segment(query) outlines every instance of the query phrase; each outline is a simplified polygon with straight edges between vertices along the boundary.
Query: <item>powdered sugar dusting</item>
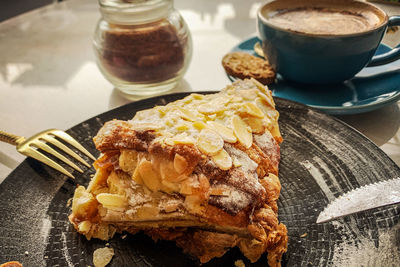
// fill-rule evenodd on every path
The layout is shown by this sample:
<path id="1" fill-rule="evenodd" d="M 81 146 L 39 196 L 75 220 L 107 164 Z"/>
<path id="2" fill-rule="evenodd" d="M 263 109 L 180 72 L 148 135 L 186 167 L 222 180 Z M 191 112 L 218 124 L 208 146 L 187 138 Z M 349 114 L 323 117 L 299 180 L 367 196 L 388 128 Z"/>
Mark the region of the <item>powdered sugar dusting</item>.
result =
<path id="1" fill-rule="evenodd" d="M 254 172 L 257 168 L 257 163 L 250 159 L 250 157 L 244 152 L 228 144 L 225 144 L 224 148 L 228 153 L 231 157 L 234 160 L 238 161 L 241 165 L 239 168 L 246 172 Z"/>
<path id="2" fill-rule="evenodd" d="M 63 232 L 61 233 L 62 241 L 62 253 L 65 259 L 68 266 L 69 267 L 73 267 L 74 265 L 70 256 L 68 252 L 67 242 L 65 233 Z"/>
<path id="3" fill-rule="evenodd" d="M 309 172 L 315 180 L 330 202 L 336 198 L 332 192 L 333 190 L 330 189 L 325 179 L 323 174 L 320 170 L 322 165 L 324 170 L 328 170 L 328 169 L 323 161 L 316 157 L 313 158 L 313 163 L 312 162 L 307 160 L 299 163 L 304 166 Z M 335 181 L 334 177 L 333 176 L 329 170 L 330 177 L 329 175 L 329 181 Z"/>
<path id="4" fill-rule="evenodd" d="M 356 231 L 357 239 L 344 240 L 335 246 L 332 261 L 333 266 L 391 266 L 397 266 L 394 262 L 400 262 L 400 252 L 398 246 L 400 231 L 400 223 L 389 229 L 378 229 L 378 237 L 376 241 L 371 238 L 372 232 L 367 235 L 358 232 L 357 227 L 351 227 L 350 225 L 344 224 L 339 221 L 334 221 L 333 224 L 336 230 L 340 231 L 347 228 L 352 228 L 346 230 Z M 355 225 L 355 221 L 350 223 Z"/>
<path id="5" fill-rule="evenodd" d="M 48 217 L 50 216 L 46 216 L 42 221 L 41 235 L 45 244 L 47 244 L 48 240 L 48 237 L 51 229 L 52 223 L 51 218 Z"/>
<path id="6" fill-rule="evenodd" d="M 231 169 L 228 175 L 226 176 L 222 186 L 221 181 L 217 181 L 212 186 L 217 188 L 223 186 L 226 193 L 224 196 L 211 196 L 209 203 L 217 206 L 231 213 L 236 213 L 251 204 L 257 196 L 261 196 L 265 190 L 258 180 L 258 176 L 256 170 L 258 165 L 243 151 L 229 144 L 225 144 L 224 147 L 233 160 L 239 162 L 240 166 Z"/>
<path id="7" fill-rule="evenodd" d="M 125 191 L 126 191 L 126 196 L 130 196 L 128 202 L 131 207 L 137 207 L 142 205 L 152 200 L 151 196 L 147 195 L 143 192 L 141 191 L 139 185 L 138 187 L 134 181 L 130 181 L 130 187 L 127 187 Z"/>
<path id="8" fill-rule="evenodd" d="M 251 204 L 252 198 L 248 193 L 238 190 L 235 188 L 231 186 L 225 185 L 223 185 L 224 191 L 224 195 L 222 196 L 210 196 L 210 201 L 209 199 L 210 204 L 212 204 L 220 207 L 230 212 L 235 213 L 239 212 L 241 210 Z"/>

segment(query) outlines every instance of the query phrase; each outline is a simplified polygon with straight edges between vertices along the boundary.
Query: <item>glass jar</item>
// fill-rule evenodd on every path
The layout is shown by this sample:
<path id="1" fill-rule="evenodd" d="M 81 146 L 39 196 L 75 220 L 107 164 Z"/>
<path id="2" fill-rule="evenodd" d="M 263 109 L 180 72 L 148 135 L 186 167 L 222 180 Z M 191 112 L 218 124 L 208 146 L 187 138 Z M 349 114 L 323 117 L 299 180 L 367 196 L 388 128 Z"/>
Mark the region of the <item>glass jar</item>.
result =
<path id="1" fill-rule="evenodd" d="M 175 87 L 184 74 L 191 60 L 192 48 L 192 42 L 190 33 L 186 24 L 181 16 L 173 7 L 173 0 L 99 0 L 102 17 L 99 21 L 96 29 L 93 42 L 99 68 L 105 77 L 110 82 L 125 95 L 149 95 L 167 91 Z"/>

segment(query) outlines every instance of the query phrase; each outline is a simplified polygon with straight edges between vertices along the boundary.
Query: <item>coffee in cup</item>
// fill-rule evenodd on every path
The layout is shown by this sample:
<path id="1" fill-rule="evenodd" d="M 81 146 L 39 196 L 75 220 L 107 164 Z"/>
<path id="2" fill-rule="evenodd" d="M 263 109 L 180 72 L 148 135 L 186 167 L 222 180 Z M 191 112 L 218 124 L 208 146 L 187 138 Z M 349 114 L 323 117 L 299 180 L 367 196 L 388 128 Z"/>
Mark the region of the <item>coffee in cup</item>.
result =
<path id="1" fill-rule="evenodd" d="M 310 0 L 306 1 L 294 0 L 280 0 L 265 4 L 259 9 L 257 18 L 259 35 L 261 40 L 264 53 L 268 58 L 273 67 L 286 79 L 306 83 L 336 83 L 352 78 L 364 67 L 368 64 L 374 65 L 383 64 L 393 61 L 400 57 L 400 51 L 394 50 L 376 58 L 372 58 L 382 39 L 388 25 L 400 25 L 400 17 L 393 17 L 389 19 L 385 12 L 372 4 L 363 1 L 341 0 L 332 1 L 326 0 Z"/>
<path id="2" fill-rule="evenodd" d="M 379 17 L 375 13 L 368 10 L 364 10 L 356 12 L 344 11 L 334 8 L 303 7 L 301 8 L 288 9 L 280 11 L 268 18 L 269 22 L 277 26 L 294 32 L 325 35 L 333 35 L 354 34 L 371 30 L 377 27 L 383 23 L 383 17 Z"/>

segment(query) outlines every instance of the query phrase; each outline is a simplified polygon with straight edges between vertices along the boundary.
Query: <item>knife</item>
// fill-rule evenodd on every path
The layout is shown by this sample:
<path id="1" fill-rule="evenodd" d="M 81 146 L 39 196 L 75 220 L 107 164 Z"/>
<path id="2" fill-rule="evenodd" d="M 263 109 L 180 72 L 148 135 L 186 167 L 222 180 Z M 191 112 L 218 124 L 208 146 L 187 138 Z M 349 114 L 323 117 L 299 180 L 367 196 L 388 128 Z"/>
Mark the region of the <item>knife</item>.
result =
<path id="1" fill-rule="evenodd" d="M 348 192 L 332 201 L 319 215 L 316 223 L 324 223 L 348 215 L 362 211 L 393 204 L 400 203 L 400 177 L 398 177 L 393 179 L 366 185 Z"/>

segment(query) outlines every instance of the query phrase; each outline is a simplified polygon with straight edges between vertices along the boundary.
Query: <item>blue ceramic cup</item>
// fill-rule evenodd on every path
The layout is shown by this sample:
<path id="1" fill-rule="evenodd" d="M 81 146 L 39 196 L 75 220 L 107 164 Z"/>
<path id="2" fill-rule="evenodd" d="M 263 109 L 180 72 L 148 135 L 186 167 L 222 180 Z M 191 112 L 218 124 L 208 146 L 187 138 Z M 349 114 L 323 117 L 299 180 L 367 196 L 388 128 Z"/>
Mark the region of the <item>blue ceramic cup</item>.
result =
<path id="1" fill-rule="evenodd" d="M 384 11 L 369 3 L 365 2 L 349 0 L 303 0 L 279 0 L 265 4 L 258 10 L 257 17 L 258 31 L 264 53 L 271 64 L 284 79 L 298 82 L 315 84 L 334 83 L 340 83 L 353 77 L 362 69 L 367 66 L 375 66 L 385 64 L 400 58 L 400 48 L 395 48 L 388 52 L 378 56 L 373 56 L 385 33 L 388 26 L 400 25 L 400 16 L 388 17 Z"/>

